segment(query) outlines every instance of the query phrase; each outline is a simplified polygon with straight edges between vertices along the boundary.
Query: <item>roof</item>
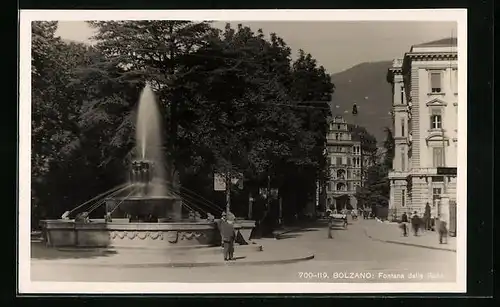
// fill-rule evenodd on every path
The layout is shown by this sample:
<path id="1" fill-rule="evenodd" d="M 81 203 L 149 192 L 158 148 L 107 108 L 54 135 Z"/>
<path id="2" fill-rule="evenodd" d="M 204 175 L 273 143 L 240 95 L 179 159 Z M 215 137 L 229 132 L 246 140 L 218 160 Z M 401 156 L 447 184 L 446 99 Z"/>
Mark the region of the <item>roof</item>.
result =
<path id="1" fill-rule="evenodd" d="M 438 47 L 453 46 L 457 46 L 457 38 L 455 37 L 448 37 L 450 38 L 445 38 L 429 42 L 416 45 L 412 46 L 415 47 Z"/>

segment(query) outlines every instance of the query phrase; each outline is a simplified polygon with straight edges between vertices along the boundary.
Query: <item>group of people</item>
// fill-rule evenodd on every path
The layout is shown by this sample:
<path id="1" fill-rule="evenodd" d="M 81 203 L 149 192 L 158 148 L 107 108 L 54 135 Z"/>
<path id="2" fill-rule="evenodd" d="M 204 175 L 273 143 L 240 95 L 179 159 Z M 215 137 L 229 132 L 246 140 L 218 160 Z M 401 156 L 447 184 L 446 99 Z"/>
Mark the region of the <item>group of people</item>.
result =
<path id="1" fill-rule="evenodd" d="M 428 218 L 422 219 L 418 214 L 415 210 L 409 217 L 406 212 L 402 214 L 401 219 L 400 226 L 405 237 L 408 236 L 409 229 L 408 228 L 410 223 L 412 228 L 414 236 L 418 236 L 421 229 L 428 230 L 430 229 L 430 219 Z M 446 222 L 440 219 L 439 215 L 435 220 L 435 230 L 437 231 L 439 239 L 439 243 L 442 244 L 446 243 L 447 237 L 448 232 Z"/>

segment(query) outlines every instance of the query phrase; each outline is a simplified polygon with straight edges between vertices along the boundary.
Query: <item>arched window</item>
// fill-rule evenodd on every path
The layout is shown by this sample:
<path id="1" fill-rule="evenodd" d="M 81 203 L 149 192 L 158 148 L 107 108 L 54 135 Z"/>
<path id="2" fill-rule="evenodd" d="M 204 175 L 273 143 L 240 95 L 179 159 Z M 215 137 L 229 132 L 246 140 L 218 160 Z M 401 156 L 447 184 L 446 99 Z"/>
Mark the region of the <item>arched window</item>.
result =
<path id="1" fill-rule="evenodd" d="M 346 185 L 343 183 L 337 183 L 336 187 L 337 189 L 337 191 L 345 191 Z"/>
<path id="2" fill-rule="evenodd" d="M 341 169 L 340 169 L 338 170 L 337 171 L 337 179 L 341 180 L 345 180 L 345 170 Z"/>

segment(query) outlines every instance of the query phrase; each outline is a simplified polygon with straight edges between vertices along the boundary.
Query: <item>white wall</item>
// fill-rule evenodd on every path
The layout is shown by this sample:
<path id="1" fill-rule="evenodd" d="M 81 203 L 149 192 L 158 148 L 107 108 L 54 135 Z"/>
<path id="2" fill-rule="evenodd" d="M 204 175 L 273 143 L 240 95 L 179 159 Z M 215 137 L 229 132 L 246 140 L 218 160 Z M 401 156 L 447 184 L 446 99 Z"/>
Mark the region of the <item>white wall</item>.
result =
<path id="1" fill-rule="evenodd" d="M 419 75 L 419 105 L 414 107 L 419 107 L 420 123 L 420 146 L 422 147 L 420 151 L 420 168 L 429 168 L 433 167 L 433 155 L 432 148 L 427 146 L 426 139 L 429 135 L 431 109 L 425 104 L 437 98 L 447 103 L 443 110 L 442 115 L 443 127 L 445 130 L 445 134 L 450 140 L 450 144 L 446 148 L 445 153 L 446 157 L 446 166 L 451 166 L 456 167 L 457 163 L 457 156 L 456 147 L 452 139 L 457 136 L 455 129 L 457 129 L 457 108 L 454 104 L 457 100 L 457 96 L 455 93 L 455 85 L 451 83 L 453 72 L 452 66 L 456 66 L 456 62 L 450 66 L 449 61 L 432 61 L 427 62 L 417 62 Z M 442 87 L 442 94 L 430 95 L 430 84 L 429 71 L 425 68 L 438 69 L 442 69 L 443 76 L 441 85 Z"/>

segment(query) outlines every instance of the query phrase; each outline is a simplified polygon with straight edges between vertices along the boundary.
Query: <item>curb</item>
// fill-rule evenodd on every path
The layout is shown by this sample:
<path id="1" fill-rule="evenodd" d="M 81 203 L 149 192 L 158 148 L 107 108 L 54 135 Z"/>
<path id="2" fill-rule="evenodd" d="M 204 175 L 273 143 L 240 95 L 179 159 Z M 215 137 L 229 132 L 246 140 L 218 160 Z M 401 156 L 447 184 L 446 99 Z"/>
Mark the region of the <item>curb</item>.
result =
<path id="1" fill-rule="evenodd" d="M 230 262 L 207 262 L 191 263 L 187 262 L 169 263 L 154 263 L 132 264 L 108 263 L 110 264 L 102 263 L 98 264 L 80 263 L 59 263 L 58 265 L 76 266 L 97 267 L 109 267 L 132 268 L 181 268 L 204 267 L 227 266 L 265 265 L 280 264 L 286 264 L 309 260 L 314 259 L 314 253 L 306 256 L 293 258 L 284 259 L 252 261 L 246 261 L 240 262 L 236 261 Z"/>
<path id="2" fill-rule="evenodd" d="M 367 237 L 375 241 L 377 241 L 387 243 L 403 245 L 429 249 L 436 250 L 440 250 L 444 251 L 455 252 L 456 254 L 456 249 L 448 248 L 442 247 L 444 248 L 438 247 L 429 246 L 418 244 L 409 243 L 403 242 L 388 240 L 386 240 L 375 238 L 369 235 L 365 228 L 364 232 Z"/>

